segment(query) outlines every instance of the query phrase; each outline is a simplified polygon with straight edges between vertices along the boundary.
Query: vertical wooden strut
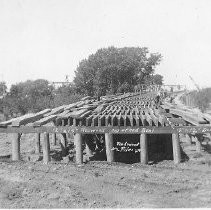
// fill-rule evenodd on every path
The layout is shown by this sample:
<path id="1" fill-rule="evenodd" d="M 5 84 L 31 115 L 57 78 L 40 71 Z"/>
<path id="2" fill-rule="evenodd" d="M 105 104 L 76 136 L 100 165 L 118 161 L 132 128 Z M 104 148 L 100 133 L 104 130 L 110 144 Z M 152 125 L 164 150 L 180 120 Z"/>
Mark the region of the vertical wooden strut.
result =
<path id="1" fill-rule="evenodd" d="M 40 138 L 40 133 L 35 133 L 35 153 L 40 153 L 41 151 Z"/>
<path id="2" fill-rule="evenodd" d="M 52 143 L 55 147 L 56 143 L 56 133 L 52 133 Z"/>
<path id="3" fill-rule="evenodd" d="M 62 135 L 61 142 L 61 143 L 65 149 L 67 145 L 67 137 L 65 133 L 60 134 Z"/>
<path id="4" fill-rule="evenodd" d="M 173 153 L 174 163 L 177 164 L 181 162 L 181 154 L 179 141 L 179 137 L 178 133 L 174 133 L 173 132 L 172 137 Z"/>
<path id="5" fill-rule="evenodd" d="M 110 162 L 114 162 L 114 151 L 112 150 L 113 146 L 113 134 L 105 133 L 105 139 L 106 151 L 107 161 Z"/>
<path id="6" fill-rule="evenodd" d="M 85 144 L 86 148 L 85 146 L 86 154 L 88 157 L 94 156 L 93 155 L 93 153 L 91 149 L 90 148 L 90 143 L 86 135 L 84 136 Z"/>
<path id="7" fill-rule="evenodd" d="M 74 141 L 76 153 L 76 163 L 78 164 L 82 164 L 83 162 L 83 158 L 82 143 L 82 134 L 80 133 L 76 133 L 74 137 Z"/>
<path id="8" fill-rule="evenodd" d="M 65 133 L 60 134 L 62 135 L 60 143 L 62 151 L 62 156 L 66 156 L 66 151 L 67 141 L 67 137 Z"/>
<path id="9" fill-rule="evenodd" d="M 148 162 L 148 154 L 147 139 L 147 135 L 145 134 L 141 134 L 140 137 L 140 145 L 141 151 L 140 155 L 141 163 L 143 164 L 147 164 Z"/>
<path id="10" fill-rule="evenodd" d="M 195 136 L 196 148 L 196 152 L 200 153 L 202 149 L 201 143 L 199 139 L 199 137 Z"/>
<path id="11" fill-rule="evenodd" d="M 43 148 L 43 161 L 46 165 L 50 160 L 50 144 L 49 137 L 49 133 L 44 133 Z"/>
<path id="12" fill-rule="evenodd" d="M 86 155 L 89 157 L 91 157 L 93 155 L 92 151 L 87 143 L 86 144 L 86 149 L 85 147 L 86 151 Z"/>
<path id="13" fill-rule="evenodd" d="M 20 142 L 21 134 L 19 133 L 15 133 L 13 134 L 12 143 L 12 159 L 13 161 L 17 161 L 20 160 Z"/>
<path id="14" fill-rule="evenodd" d="M 192 144 L 192 140 L 189 134 L 186 134 L 186 139 L 187 143 L 191 145 Z"/>

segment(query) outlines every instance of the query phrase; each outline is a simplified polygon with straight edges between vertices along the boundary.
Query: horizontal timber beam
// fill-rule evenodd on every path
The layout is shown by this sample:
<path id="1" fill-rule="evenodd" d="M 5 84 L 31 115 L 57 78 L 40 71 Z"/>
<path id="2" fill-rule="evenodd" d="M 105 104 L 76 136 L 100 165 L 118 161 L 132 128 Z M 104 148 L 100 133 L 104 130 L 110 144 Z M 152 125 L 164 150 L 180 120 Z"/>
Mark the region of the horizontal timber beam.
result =
<path id="1" fill-rule="evenodd" d="M 85 133 L 89 134 L 96 133 L 102 133 L 123 134 L 139 134 L 143 133 L 150 134 L 161 134 L 182 133 L 186 134 L 187 133 L 193 134 L 202 133 L 211 133 L 211 126 L 187 126 L 169 127 L 171 126 L 161 127 L 150 126 L 142 127 L 120 127 L 116 126 L 112 127 L 103 127 L 105 126 L 99 127 L 97 126 L 93 127 L 67 126 L 58 126 L 60 127 L 52 126 L 42 126 L 38 127 L 28 126 L 21 126 L 19 127 L 0 127 L 0 133 L 45 133 L 43 132 L 52 133 Z"/>

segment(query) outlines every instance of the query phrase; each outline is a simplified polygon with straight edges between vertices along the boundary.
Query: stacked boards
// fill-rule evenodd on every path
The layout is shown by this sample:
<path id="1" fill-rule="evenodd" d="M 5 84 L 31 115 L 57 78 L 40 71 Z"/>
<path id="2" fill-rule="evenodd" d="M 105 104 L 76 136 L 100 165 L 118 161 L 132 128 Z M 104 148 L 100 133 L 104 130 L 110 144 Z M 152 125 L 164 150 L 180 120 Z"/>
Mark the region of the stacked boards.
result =
<path id="1" fill-rule="evenodd" d="M 33 114 L 29 114 L 0 123 L 0 127 L 4 127 L 11 126 L 16 127 L 29 125 L 34 127 L 43 126 L 51 122 L 53 122 L 55 126 L 95 126 L 99 127 L 104 126 L 132 127 L 153 126 L 159 127 L 168 126 L 184 126 L 191 125 L 210 124 L 210 118 L 209 118 L 201 113 L 195 113 L 191 110 L 182 109 L 169 103 L 156 104 L 155 95 L 150 93 L 140 95 L 139 93 L 129 93 L 123 94 L 101 97 L 99 101 L 94 98 L 88 96 L 75 103 L 60 106 L 53 109 L 46 109 L 40 112 Z"/>

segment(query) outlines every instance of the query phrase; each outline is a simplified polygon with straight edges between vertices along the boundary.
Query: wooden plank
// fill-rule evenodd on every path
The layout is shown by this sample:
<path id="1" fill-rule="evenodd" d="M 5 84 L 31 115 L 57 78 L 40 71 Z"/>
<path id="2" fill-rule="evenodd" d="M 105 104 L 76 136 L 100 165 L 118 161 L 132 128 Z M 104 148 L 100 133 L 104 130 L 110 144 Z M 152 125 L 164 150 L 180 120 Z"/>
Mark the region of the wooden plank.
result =
<path id="1" fill-rule="evenodd" d="M 102 111 L 106 109 L 104 108 L 108 106 L 108 104 L 102 104 L 96 108 L 93 112 L 95 113 L 99 113 L 98 114 L 102 112 Z"/>
<path id="2" fill-rule="evenodd" d="M 149 107 L 150 116 L 153 121 L 156 127 L 157 126 L 158 128 L 158 119 L 154 114 L 153 110 L 150 108 Z"/>
<path id="3" fill-rule="evenodd" d="M 92 126 L 98 126 L 98 115 L 93 115 L 92 122 Z"/>
<path id="4" fill-rule="evenodd" d="M 82 100 L 80 101 L 89 100 L 93 98 L 91 96 L 87 96 L 80 99 Z"/>
<path id="5" fill-rule="evenodd" d="M 116 114 L 115 114 L 111 116 L 111 125 L 113 126 L 117 126 L 118 124 L 118 120 L 117 119 Z M 116 121 L 117 123 L 115 123 Z"/>
<path id="6" fill-rule="evenodd" d="M 88 117 L 86 119 L 86 126 L 91 126 L 93 115 L 92 115 Z"/>
<path id="7" fill-rule="evenodd" d="M 145 111 L 146 120 L 151 127 L 152 125 L 152 119 L 148 113 L 146 112 Z"/>
<path id="8" fill-rule="evenodd" d="M 130 124 L 130 126 L 134 126 L 133 119 L 132 111 L 129 116 Z"/>
<path id="9" fill-rule="evenodd" d="M 68 110 L 65 110 L 61 113 L 57 114 L 57 117 L 60 118 L 68 118 L 66 117 L 67 115 L 68 114 L 72 111 Z"/>
<path id="10" fill-rule="evenodd" d="M 111 124 L 111 116 L 110 115 L 106 115 L 105 118 L 106 126 L 110 126 Z"/>
<path id="11" fill-rule="evenodd" d="M 167 120 L 165 116 L 158 114 L 158 120 L 161 125 L 161 126 L 165 126 L 165 123 L 167 123 Z"/>
<path id="12" fill-rule="evenodd" d="M 46 117 L 52 115 L 58 114 L 64 111 L 64 109 L 66 106 L 67 105 L 64 105 L 57 107 L 51 110 L 52 111 L 44 115 L 44 117 Z"/>
<path id="13" fill-rule="evenodd" d="M 121 123 L 123 120 L 121 112 L 117 117 L 118 122 L 118 126 L 121 126 Z"/>
<path id="14" fill-rule="evenodd" d="M 65 106 L 64 109 L 65 110 L 71 110 L 71 109 L 76 107 L 78 103 L 79 105 L 79 102 L 78 102 L 71 104 Z"/>
<path id="15" fill-rule="evenodd" d="M 129 134 L 133 134 L 131 133 L 138 134 L 143 133 L 156 134 L 160 134 L 164 133 L 169 134 L 175 132 L 186 134 L 187 133 L 193 134 L 200 133 L 202 134 L 207 133 L 211 133 L 211 126 L 210 126 L 204 125 L 206 126 L 178 126 L 173 128 L 171 127 L 165 127 L 145 126 L 141 127 L 137 126 L 132 127 L 130 126 L 123 126 L 121 127 L 117 126 L 111 127 L 113 126 L 94 127 L 80 126 L 75 127 L 73 126 L 42 126 L 38 127 L 30 126 L 10 127 L 4 128 L 0 128 L 0 133 L 38 133 L 36 132 L 42 133 L 46 132 L 51 133 L 91 133 L 103 133 L 110 132 L 108 133 Z"/>
<path id="16" fill-rule="evenodd" d="M 196 117 L 187 113 L 188 112 L 184 112 L 180 110 L 174 109 L 170 109 L 170 113 L 176 115 L 181 116 L 184 120 L 189 122 L 194 125 L 204 124 L 208 124 L 207 123 L 204 119 L 200 117 Z"/>
<path id="17" fill-rule="evenodd" d="M 87 111 L 78 117 L 76 118 L 78 119 L 82 119 L 86 117 L 92 113 L 93 112 L 89 110 Z"/>
<path id="18" fill-rule="evenodd" d="M 169 118 L 168 121 L 175 125 L 186 125 L 186 122 L 181 118 Z"/>
<path id="19" fill-rule="evenodd" d="M 88 111 L 87 109 L 82 109 L 77 111 L 71 112 L 72 113 L 68 114 L 68 117 L 77 118 L 81 117 L 80 116 Z"/>
<path id="20" fill-rule="evenodd" d="M 16 120 L 15 119 L 12 123 L 12 126 L 16 127 L 17 125 L 17 127 L 23 125 L 34 122 L 42 118 L 45 114 L 50 112 L 52 110 L 50 109 L 46 109 L 42 111 L 31 115 L 29 114 L 30 115 L 25 115 L 21 117 L 23 118 Z"/>
<path id="21" fill-rule="evenodd" d="M 127 125 L 128 117 L 126 114 L 126 112 L 124 116 L 123 114 L 124 125 L 125 127 L 129 125 Z"/>
<path id="22" fill-rule="evenodd" d="M 103 115 L 99 115 L 98 120 L 98 126 L 105 126 L 105 114 Z"/>
<path id="23" fill-rule="evenodd" d="M 73 111 L 78 111 L 82 109 L 93 110 L 96 108 L 97 108 L 98 105 L 90 104 L 89 105 L 85 105 L 71 109 Z"/>
<path id="24" fill-rule="evenodd" d="M 57 116 L 55 115 L 51 115 L 46 117 L 45 117 L 33 123 L 33 126 L 41 126 L 50 122 L 56 119 Z"/>
<path id="25" fill-rule="evenodd" d="M 140 123 L 140 119 L 137 113 L 136 114 L 134 117 L 136 122 L 136 126 L 141 126 Z"/>
<path id="26" fill-rule="evenodd" d="M 140 117 L 143 127 L 144 126 L 146 125 L 146 116 L 141 113 L 140 113 L 139 117 Z"/>
<path id="27" fill-rule="evenodd" d="M 83 101 L 79 101 L 81 102 L 78 102 L 76 107 L 83 107 L 81 106 L 85 105 L 85 102 Z"/>

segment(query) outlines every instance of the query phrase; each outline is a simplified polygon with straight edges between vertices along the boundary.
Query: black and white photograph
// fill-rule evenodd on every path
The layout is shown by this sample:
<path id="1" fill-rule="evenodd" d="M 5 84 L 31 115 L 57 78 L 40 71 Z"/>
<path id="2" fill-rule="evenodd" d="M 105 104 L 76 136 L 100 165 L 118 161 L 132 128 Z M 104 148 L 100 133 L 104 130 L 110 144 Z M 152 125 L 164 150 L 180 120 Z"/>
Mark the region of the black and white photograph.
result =
<path id="1" fill-rule="evenodd" d="M 0 209 L 111 209 L 206 208 L 211 208 L 211 0 L 0 0 Z"/>

